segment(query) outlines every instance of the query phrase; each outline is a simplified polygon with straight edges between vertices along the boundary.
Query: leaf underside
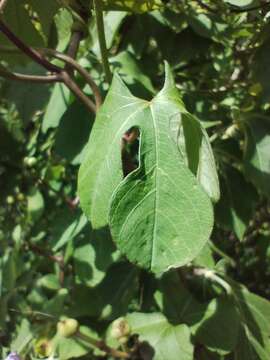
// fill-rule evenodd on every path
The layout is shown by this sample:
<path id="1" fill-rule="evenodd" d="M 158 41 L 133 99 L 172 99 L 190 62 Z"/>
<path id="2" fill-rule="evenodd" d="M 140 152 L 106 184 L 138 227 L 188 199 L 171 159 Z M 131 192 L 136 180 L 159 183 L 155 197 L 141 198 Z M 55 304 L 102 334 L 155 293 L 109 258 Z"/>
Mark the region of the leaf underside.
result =
<path id="1" fill-rule="evenodd" d="M 84 160 L 79 173 L 79 193 L 83 209 L 95 228 L 104 226 L 109 222 L 112 236 L 119 249 L 131 261 L 153 272 L 162 273 L 170 268 L 184 265 L 196 257 L 208 239 L 212 229 L 213 219 L 211 201 L 195 176 L 186 164 L 185 158 L 179 149 L 177 138 L 171 128 L 171 120 L 176 113 L 187 114 L 176 89 L 170 72 L 167 66 L 165 85 L 158 95 L 150 102 L 134 97 L 116 74 L 108 95 L 103 106 L 100 110 L 93 128 Z M 121 143 L 123 134 L 132 127 L 138 127 L 140 132 L 139 167 L 123 179 L 121 156 Z"/>

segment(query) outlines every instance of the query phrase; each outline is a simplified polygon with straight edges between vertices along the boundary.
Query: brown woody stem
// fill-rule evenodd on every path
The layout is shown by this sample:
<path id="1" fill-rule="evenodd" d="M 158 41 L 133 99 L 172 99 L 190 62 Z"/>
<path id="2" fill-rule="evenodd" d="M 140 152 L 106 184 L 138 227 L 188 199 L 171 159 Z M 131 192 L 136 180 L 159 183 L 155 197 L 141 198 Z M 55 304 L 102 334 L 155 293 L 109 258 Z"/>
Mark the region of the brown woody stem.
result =
<path id="1" fill-rule="evenodd" d="M 61 76 L 61 78 L 63 82 L 77 98 L 81 100 L 91 113 L 92 112 L 96 113 L 96 107 L 93 101 L 84 94 L 83 92 L 73 79 L 72 79 L 67 71 L 62 71 Z"/>
<path id="2" fill-rule="evenodd" d="M 11 80 L 26 82 L 37 83 L 45 83 L 43 84 L 53 83 L 61 81 L 59 74 L 43 76 L 35 75 L 29 75 L 17 73 L 13 73 L 6 70 L 0 68 L 0 77 L 2 77 Z"/>
<path id="3" fill-rule="evenodd" d="M 57 256 L 52 254 L 48 251 L 34 244 L 32 244 L 28 242 L 27 245 L 30 250 L 35 253 L 41 256 L 45 257 L 54 262 L 58 263 L 58 264 L 61 268 L 65 265 L 63 263 L 63 259 L 61 256 Z"/>
<path id="4" fill-rule="evenodd" d="M 56 58 L 61 60 L 77 71 L 84 79 L 90 87 L 92 90 L 94 96 L 97 109 L 99 108 L 102 103 L 102 97 L 100 91 L 98 87 L 92 78 L 87 71 L 72 58 L 69 56 L 56 51 L 52 49 L 48 49 L 44 48 L 39 50 L 40 52 L 45 54 Z"/>
<path id="5" fill-rule="evenodd" d="M 57 51 L 50 49 L 39 49 L 33 49 L 27 45 L 14 34 L 4 22 L 0 18 L 0 30 L 17 48 L 28 56 L 34 61 L 42 66 L 49 71 L 53 72 L 55 75 L 41 76 L 36 76 L 12 73 L 2 69 L 0 75 L 11 80 L 26 81 L 49 83 L 54 82 L 63 82 L 77 98 L 81 100 L 90 112 L 96 112 L 102 101 L 101 95 L 97 86 L 87 71 L 83 68 L 70 56 L 59 53 Z M 79 72 L 90 86 L 95 97 L 96 105 L 91 99 L 87 97 L 72 78 L 68 69 L 63 69 L 53 64 L 45 58 L 42 53 L 48 54 L 63 61 L 68 65 Z M 74 32 L 70 43 L 69 52 L 72 56 L 76 56 L 81 36 L 78 32 Z"/>
<path id="6" fill-rule="evenodd" d="M 79 49 L 80 43 L 83 37 L 83 33 L 80 31 L 74 31 L 72 33 L 68 48 L 67 52 L 67 56 L 68 56 L 73 59 L 75 59 L 77 55 Z M 66 62 L 65 70 L 71 74 L 72 76 L 73 72 L 73 68 L 67 63 Z"/>

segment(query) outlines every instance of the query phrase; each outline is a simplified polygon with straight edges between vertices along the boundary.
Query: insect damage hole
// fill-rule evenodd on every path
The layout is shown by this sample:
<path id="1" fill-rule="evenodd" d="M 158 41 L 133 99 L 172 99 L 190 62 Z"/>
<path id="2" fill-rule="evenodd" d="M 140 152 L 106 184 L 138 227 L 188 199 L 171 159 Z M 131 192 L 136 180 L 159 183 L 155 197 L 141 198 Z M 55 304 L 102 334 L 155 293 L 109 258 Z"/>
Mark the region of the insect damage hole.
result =
<path id="1" fill-rule="evenodd" d="M 122 140 L 122 166 L 124 177 L 126 177 L 129 173 L 133 171 L 138 167 L 139 163 L 139 149 L 140 135 L 140 131 L 138 127 L 132 127 L 123 135 Z"/>

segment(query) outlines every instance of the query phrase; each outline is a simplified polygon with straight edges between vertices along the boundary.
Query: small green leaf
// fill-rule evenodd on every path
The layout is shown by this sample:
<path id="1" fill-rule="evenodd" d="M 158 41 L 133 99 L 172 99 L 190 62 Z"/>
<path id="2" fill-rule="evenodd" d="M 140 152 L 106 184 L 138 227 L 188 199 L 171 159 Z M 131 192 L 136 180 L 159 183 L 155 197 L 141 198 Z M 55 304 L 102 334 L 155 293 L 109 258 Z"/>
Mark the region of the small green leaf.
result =
<path id="1" fill-rule="evenodd" d="M 263 194 L 270 197 L 270 123 L 266 120 L 259 118 L 255 119 L 250 119 L 245 123 L 246 137 L 246 143 L 244 157 L 244 161 L 245 171 L 246 175 L 250 181 L 254 183 Z"/>
<path id="2" fill-rule="evenodd" d="M 30 322 L 26 319 L 23 319 L 18 327 L 17 331 L 17 335 L 14 339 L 11 344 L 11 349 L 12 351 L 16 351 L 18 353 L 22 352 L 29 344 L 29 342 L 33 340 L 34 336 L 33 332 L 31 330 L 31 326 Z"/>
<path id="3" fill-rule="evenodd" d="M 57 31 L 58 39 L 57 50 L 61 52 L 65 50 L 68 44 L 71 34 L 71 30 L 73 22 L 73 18 L 71 12 L 66 9 L 67 8 L 63 8 L 56 14 L 55 19 L 55 23 Z"/>
<path id="4" fill-rule="evenodd" d="M 54 274 L 46 274 L 46 275 L 39 279 L 38 284 L 47 289 L 55 291 L 59 289 L 60 287 L 60 285 L 58 277 Z"/>
<path id="5" fill-rule="evenodd" d="M 132 334 L 139 334 L 139 342 L 144 342 L 145 346 L 141 345 L 142 347 L 141 352 L 147 351 L 147 354 L 151 354 L 153 360 L 193 360 L 193 346 L 191 342 L 189 328 L 183 324 L 175 326 L 169 323 L 167 319 L 160 313 L 131 313 L 126 318 L 131 328 Z"/>
<path id="6" fill-rule="evenodd" d="M 55 225 L 56 229 L 54 234 L 53 232 L 54 238 L 53 251 L 57 251 L 64 246 L 67 242 L 72 240 L 75 237 L 83 230 L 87 223 L 87 219 L 86 218 L 82 213 L 72 214 L 69 211 L 68 213 L 64 212 L 65 213 L 61 214 L 61 219 L 58 219 L 58 223 Z"/>
<path id="7" fill-rule="evenodd" d="M 31 219 L 31 220 L 36 221 L 41 217 L 44 210 L 44 200 L 42 195 L 40 191 L 35 188 L 32 188 L 29 193 L 27 199 L 27 205 L 28 213 Z"/>

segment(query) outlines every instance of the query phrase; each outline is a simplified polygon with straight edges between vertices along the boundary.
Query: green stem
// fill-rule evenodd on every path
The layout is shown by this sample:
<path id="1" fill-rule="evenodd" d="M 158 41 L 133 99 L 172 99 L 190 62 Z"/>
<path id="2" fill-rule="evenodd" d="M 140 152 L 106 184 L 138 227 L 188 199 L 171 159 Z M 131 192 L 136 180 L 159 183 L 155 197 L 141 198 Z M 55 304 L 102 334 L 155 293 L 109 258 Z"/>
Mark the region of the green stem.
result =
<path id="1" fill-rule="evenodd" d="M 126 359 L 130 359 L 130 354 L 126 352 L 115 349 L 108 346 L 105 342 L 101 340 L 97 340 L 87 335 L 83 334 L 79 331 L 77 331 L 75 335 L 77 338 L 89 344 L 93 347 L 95 347 L 109 355 L 115 358 Z"/>
<path id="2" fill-rule="evenodd" d="M 100 49 L 102 61 L 103 66 L 107 82 L 110 84 L 112 79 L 112 75 L 109 64 L 108 57 L 104 27 L 103 15 L 102 0 L 93 0 L 94 7 L 95 13 L 97 30 Z"/>

